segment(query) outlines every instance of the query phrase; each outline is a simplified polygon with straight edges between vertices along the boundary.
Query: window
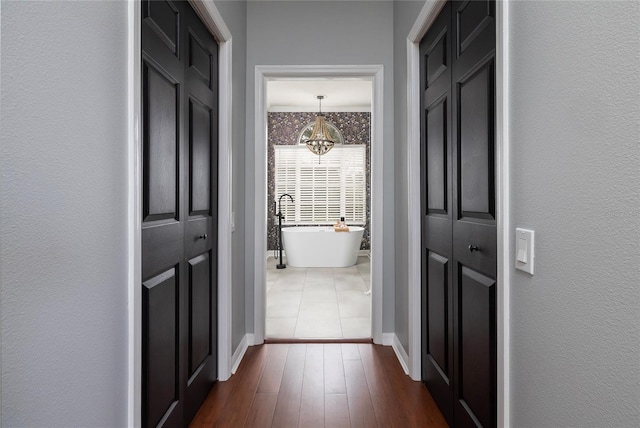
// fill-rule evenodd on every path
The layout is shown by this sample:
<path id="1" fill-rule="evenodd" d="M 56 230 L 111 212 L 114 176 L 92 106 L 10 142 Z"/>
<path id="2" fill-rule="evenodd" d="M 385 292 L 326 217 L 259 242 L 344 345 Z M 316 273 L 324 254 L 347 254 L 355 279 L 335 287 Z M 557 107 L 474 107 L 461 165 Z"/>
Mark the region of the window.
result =
<path id="1" fill-rule="evenodd" d="M 314 155 L 304 146 L 275 145 L 275 201 L 284 193 L 290 194 L 295 199 L 293 204 L 287 199 L 282 200 L 283 223 L 292 225 L 333 224 L 341 217 L 345 217 L 346 223 L 364 225 L 366 221 L 366 144 L 334 146 L 332 150 L 320 157 Z"/>

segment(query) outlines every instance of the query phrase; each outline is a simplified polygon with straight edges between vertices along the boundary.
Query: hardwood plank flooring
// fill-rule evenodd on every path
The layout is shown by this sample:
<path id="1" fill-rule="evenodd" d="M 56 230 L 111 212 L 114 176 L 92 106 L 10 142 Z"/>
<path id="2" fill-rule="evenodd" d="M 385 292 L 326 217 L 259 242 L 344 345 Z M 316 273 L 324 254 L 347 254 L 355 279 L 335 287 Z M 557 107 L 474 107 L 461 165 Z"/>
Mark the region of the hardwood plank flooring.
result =
<path id="1" fill-rule="evenodd" d="M 324 386 L 326 394 L 346 394 L 346 390 L 343 363 L 343 356 L 340 344 L 327 344 L 323 346 L 324 358 Z"/>
<path id="2" fill-rule="evenodd" d="M 266 344 L 248 349 L 235 375 L 225 382 L 217 382 L 191 423 L 190 427 L 277 427 L 327 428 L 360 427 L 447 427 L 446 422 L 423 384 L 412 380 L 405 374 L 391 348 L 370 344 L 343 344 L 296 343 L 292 344 Z"/>
<path id="3" fill-rule="evenodd" d="M 374 353 L 371 346 L 367 347 L 359 347 L 362 363 L 369 388 L 369 390 L 377 421 L 379 426 L 388 427 L 405 427 L 409 426 L 407 417 L 404 413 L 402 406 L 398 398 L 398 394 L 393 389 L 378 353 Z"/>
<path id="4" fill-rule="evenodd" d="M 289 347 L 290 346 L 286 344 L 278 346 L 270 346 L 266 345 L 262 347 L 268 348 L 269 356 L 265 369 L 261 377 L 257 392 L 264 393 L 278 393 L 280 386 Z"/>
<path id="5" fill-rule="evenodd" d="M 306 351 L 307 345 L 301 344 L 290 345 L 286 363 L 276 405 L 272 426 L 287 428 L 294 428 L 298 426 L 303 380 Z"/>
<path id="6" fill-rule="evenodd" d="M 351 427 L 358 428 L 378 427 L 375 415 L 369 389 L 362 364 L 360 360 L 344 360 L 345 375 L 347 386 L 347 398 L 349 410 Z"/>
<path id="7" fill-rule="evenodd" d="M 326 425 L 324 421 L 325 413 L 324 369 L 323 352 L 323 344 L 309 344 L 307 347 L 304 370 L 300 408 L 300 413 L 298 425 L 310 428 L 322 428 Z"/>
<path id="8" fill-rule="evenodd" d="M 273 417 L 278 396 L 278 393 L 256 393 L 244 426 L 257 428 L 260 427 L 268 428 L 272 426 Z"/>
<path id="9" fill-rule="evenodd" d="M 350 428 L 350 420 L 347 396 L 346 394 L 325 394 L 325 426 L 333 428 Z"/>

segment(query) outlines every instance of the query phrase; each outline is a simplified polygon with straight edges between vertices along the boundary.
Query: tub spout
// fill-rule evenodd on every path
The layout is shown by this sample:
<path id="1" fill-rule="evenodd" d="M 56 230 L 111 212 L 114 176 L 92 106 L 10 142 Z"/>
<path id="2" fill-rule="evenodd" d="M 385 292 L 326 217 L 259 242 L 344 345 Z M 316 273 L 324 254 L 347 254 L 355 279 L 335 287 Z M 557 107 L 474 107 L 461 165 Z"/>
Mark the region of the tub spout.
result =
<path id="1" fill-rule="evenodd" d="M 280 196 L 278 201 L 279 207 L 280 210 L 280 206 L 282 198 L 286 196 L 287 197 L 291 200 L 292 204 L 294 202 L 293 198 L 290 194 L 286 193 Z"/>

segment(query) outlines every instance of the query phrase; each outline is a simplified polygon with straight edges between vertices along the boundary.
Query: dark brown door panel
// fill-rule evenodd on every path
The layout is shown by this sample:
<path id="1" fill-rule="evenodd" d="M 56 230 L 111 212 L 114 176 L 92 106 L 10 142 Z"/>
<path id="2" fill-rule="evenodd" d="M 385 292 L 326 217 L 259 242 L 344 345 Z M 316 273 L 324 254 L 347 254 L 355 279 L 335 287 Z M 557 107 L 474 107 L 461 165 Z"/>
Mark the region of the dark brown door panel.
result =
<path id="1" fill-rule="evenodd" d="M 495 205 L 495 1 L 448 1 L 420 44 L 421 111 L 422 303 L 422 377 L 449 424 L 456 427 L 496 425 L 496 289 L 497 251 Z"/>
<path id="2" fill-rule="evenodd" d="M 217 247 L 218 55 L 217 43 L 187 2 L 153 1 L 142 1 L 142 41 L 143 57 L 142 84 L 143 184 L 142 195 L 143 355 L 143 426 L 186 427 L 217 379 Z"/>

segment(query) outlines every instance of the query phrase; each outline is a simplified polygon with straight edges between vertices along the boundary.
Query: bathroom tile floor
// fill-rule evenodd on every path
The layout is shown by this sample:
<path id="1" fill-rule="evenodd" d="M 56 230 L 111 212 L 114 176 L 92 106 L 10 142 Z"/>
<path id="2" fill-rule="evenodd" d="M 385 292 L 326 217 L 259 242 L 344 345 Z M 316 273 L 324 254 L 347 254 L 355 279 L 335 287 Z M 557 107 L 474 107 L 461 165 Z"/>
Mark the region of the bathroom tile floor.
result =
<path id="1" fill-rule="evenodd" d="M 366 256 L 359 256 L 355 266 L 343 268 L 302 268 L 288 267 L 280 270 L 276 269 L 277 260 L 270 256 L 267 261 L 266 337 L 272 339 L 358 339 L 371 337 L 371 296 L 365 293 L 370 287 L 370 259 Z"/>

